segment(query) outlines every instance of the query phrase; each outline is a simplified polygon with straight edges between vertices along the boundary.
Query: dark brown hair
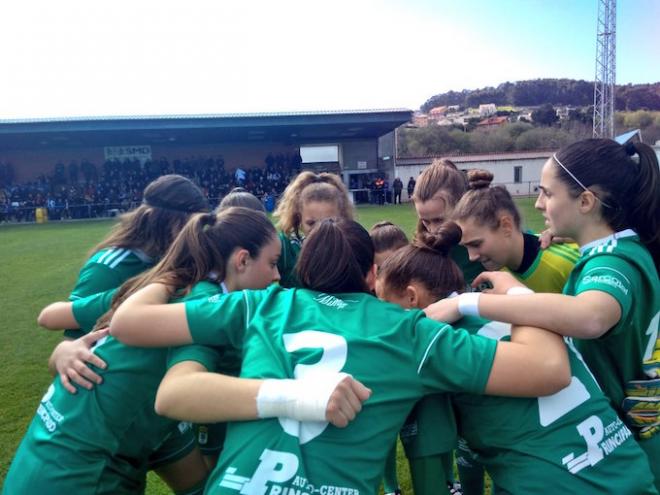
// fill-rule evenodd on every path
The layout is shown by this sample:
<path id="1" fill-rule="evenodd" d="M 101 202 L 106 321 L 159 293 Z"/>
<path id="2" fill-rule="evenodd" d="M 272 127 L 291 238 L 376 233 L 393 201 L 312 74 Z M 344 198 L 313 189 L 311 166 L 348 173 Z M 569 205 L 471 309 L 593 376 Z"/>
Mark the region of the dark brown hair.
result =
<path id="1" fill-rule="evenodd" d="M 484 226 L 494 229 L 499 228 L 499 218 L 502 211 L 510 214 L 514 221 L 516 227 L 520 229 L 521 221 L 519 212 L 508 190 L 502 186 L 490 186 L 493 179 L 493 174 L 485 170 L 469 170 L 467 176 L 469 189 L 458 202 L 452 213 L 452 218 L 457 221 L 471 219 Z"/>
<path id="2" fill-rule="evenodd" d="M 211 213 L 203 213 L 194 215 L 181 231 L 158 264 L 146 272 L 127 280 L 119 289 L 113 298 L 112 309 L 98 320 L 96 328 L 107 326 L 114 311 L 127 297 L 146 285 L 156 282 L 166 283 L 179 290 L 186 290 L 198 282 L 212 276 L 215 281 L 223 281 L 226 275 L 226 265 L 234 250 L 240 248 L 246 249 L 252 258 L 258 257 L 262 248 L 277 235 L 273 225 L 264 213 L 241 207 L 230 207 L 217 214 Z"/>
<path id="3" fill-rule="evenodd" d="M 641 240 L 650 251 L 657 269 L 660 262 L 660 184 L 660 174 L 657 156 L 651 147 L 642 143 L 629 143 L 624 146 L 610 139 L 587 139 L 568 145 L 557 152 L 556 157 L 583 185 L 594 193 L 600 201 L 600 210 L 602 218 L 615 232 L 632 227 L 639 235 Z M 558 164 L 555 169 L 559 180 L 566 185 L 573 196 L 577 198 L 583 191 L 582 187 Z"/>
<path id="4" fill-rule="evenodd" d="M 390 250 L 396 250 L 408 244 L 408 240 L 404 231 L 399 227 L 388 221 L 381 221 L 373 225 L 369 232 L 371 238 L 373 243 L 375 252 L 379 253 Z"/>
<path id="5" fill-rule="evenodd" d="M 118 223 L 104 240 L 94 247 L 93 252 L 110 247 L 122 247 L 132 249 L 139 249 L 149 256 L 156 259 L 160 258 L 170 246 L 174 238 L 184 225 L 192 213 L 208 211 L 208 201 L 200 189 L 190 180 L 182 176 L 173 174 L 159 177 L 146 186 L 143 195 L 143 204 L 133 210 L 122 215 Z"/>
<path id="6" fill-rule="evenodd" d="M 350 220 L 341 220 L 325 219 L 316 225 L 307 237 L 302 247 L 296 266 L 296 273 L 302 287 L 328 293 L 369 292 L 365 279 L 373 265 L 374 255 L 374 248 L 368 232 L 357 222 Z"/>
<path id="7" fill-rule="evenodd" d="M 462 233 L 459 227 L 453 222 L 445 222 L 436 233 L 422 232 L 417 235 L 411 244 L 398 250 L 381 265 L 378 276 L 388 290 L 393 290 L 400 293 L 413 281 L 421 283 L 436 300 L 444 298 L 455 291 L 464 291 L 465 283 L 462 271 L 458 266 L 449 256 L 450 249 L 460 241 Z"/>

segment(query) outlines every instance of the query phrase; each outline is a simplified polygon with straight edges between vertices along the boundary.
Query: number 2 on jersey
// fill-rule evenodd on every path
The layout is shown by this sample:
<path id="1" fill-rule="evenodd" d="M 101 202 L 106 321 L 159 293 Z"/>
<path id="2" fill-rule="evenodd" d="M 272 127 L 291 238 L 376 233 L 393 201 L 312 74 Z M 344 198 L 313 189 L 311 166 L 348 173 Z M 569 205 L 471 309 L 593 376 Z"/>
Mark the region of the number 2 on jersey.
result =
<path id="1" fill-rule="evenodd" d="M 283 340 L 287 352 L 292 353 L 298 350 L 319 348 L 323 350 L 320 360 L 313 364 L 297 364 L 294 369 L 294 378 L 312 378 L 316 375 L 340 372 L 346 363 L 347 355 L 347 343 L 345 338 L 339 335 L 313 330 L 307 330 L 301 332 L 283 335 Z M 279 422 L 286 433 L 299 438 L 301 444 L 307 443 L 322 433 L 328 425 L 327 421 L 311 422 L 301 422 L 287 418 L 279 418 Z"/>

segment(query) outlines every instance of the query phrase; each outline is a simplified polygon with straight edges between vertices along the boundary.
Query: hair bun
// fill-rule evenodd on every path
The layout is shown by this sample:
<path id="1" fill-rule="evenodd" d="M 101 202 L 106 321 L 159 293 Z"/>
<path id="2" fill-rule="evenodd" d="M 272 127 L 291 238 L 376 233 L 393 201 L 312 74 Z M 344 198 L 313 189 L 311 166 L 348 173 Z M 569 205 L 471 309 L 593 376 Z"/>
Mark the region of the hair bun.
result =
<path id="1" fill-rule="evenodd" d="M 631 141 L 627 143 L 626 142 L 625 148 L 624 146 L 627 155 L 630 156 L 637 154 L 637 150 L 635 145 L 636 144 Z"/>
<path id="2" fill-rule="evenodd" d="M 468 187 L 471 189 L 481 189 L 489 187 L 494 177 L 492 173 L 488 171 L 479 169 L 475 169 L 467 171 Z"/>
<path id="3" fill-rule="evenodd" d="M 459 226 L 451 220 L 442 224 L 440 228 L 434 232 L 423 231 L 418 233 L 413 241 L 413 245 L 420 248 L 426 248 L 444 255 L 448 254 L 451 248 L 458 244 L 462 236 L 462 232 Z"/>

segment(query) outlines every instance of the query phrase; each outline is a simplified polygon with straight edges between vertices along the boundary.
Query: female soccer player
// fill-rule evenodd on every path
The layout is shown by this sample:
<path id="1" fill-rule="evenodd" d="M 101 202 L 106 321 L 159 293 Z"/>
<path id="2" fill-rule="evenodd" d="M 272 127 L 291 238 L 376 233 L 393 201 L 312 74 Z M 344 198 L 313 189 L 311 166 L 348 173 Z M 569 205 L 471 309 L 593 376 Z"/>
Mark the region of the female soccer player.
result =
<path id="1" fill-rule="evenodd" d="M 556 493 L 654 493 L 653 478 L 647 462 L 629 430 L 616 415 L 573 345 L 567 342 L 572 377 L 570 385 L 554 395 L 531 399 L 475 396 L 461 393 L 452 395 L 451 399 L 458 416 L 459 435 L 477 455 L 477 459 L 487 468 L 498 488 L 506 493 L 543 493 L 550 487 Z M 376 285 L 379 296 L 408 308 L 422 308 L 463 288 L 464 282 L 459 268 L 448 256 L 449 248 L 460 239 L 460 229 L 450 221 L 436 234 L 427 233 L 416 238 L 413 244 L 398 251 L 382 265 Z M 430 396 L 435 400 L 403 427 L 402 439 L 409 455 L 426 454 L 430 449 L 437 456 L 441 451 L 436 440 L 443 438 L 435 418 L 442 409 L 442 397 Z M 511 325 L 465 316 L 455 324 L 471 333 L 502 341 L 509 339 Z M 463 483 L 465 493 L 482 493 L 483 487 L 476 487 Z M 419 493 L 416 474 L 412 471 L 415 493 Z M 423 493 L 430 493 L 429 486 L 421 486 Z"/>
<path id="2" fill-rule="evenodd" d="M 110 234 L 93 249 L 92 254 L 81 269 L 76 284 L 69 297 L 71 301 L 119 287 L 122 283 L 152 267 L 164 254 L 191 214 L 208 210 L 208 202 L 200 189 L 187 178 L 177 175 L 164 175 L 147 185 L 143 194 L 143 204 L 122 216 Z M 100 376 L 84 363 L 95 359 L 89 348 L 94 339 L 72 340 L 86 335 L 82 329 L 69 329 L 64 332 L 66 339 L 55 348 L 49 360 L 49 368 L 54 375 L 59 374 L 64 386 L 73 392 L 76 384 L 90 389 L 93 383 L 99 383 Z"/>
<path id="3" fill-rule="evenodd" d="M 480 314 L 489 318 L 523 324 L 541 325 L 576 340 L 576 345 L 614 407 L 632 429 L 648 456 L 656 478 L 656 486 L 660 485 L 660 436 L 652 426 L 657 422 L 657 385 L 658 369 L 651 359 L 657 342 L 660 316 L 660 286 L 657 268 L 660 257 L 660 224 L 659 219 L 660 181 L 657 158 L 652 148 L 642 143 L 633 143 L 623 146 L 611 140 L 591 139 L 577 142 L 562 149 L 546 162 L 542 171 L 539 197 L 536 204 L 553 234 L 574 238 L 580 247 L 581 256 L 564 289 L 564 294 L 534 294 L 511 298 L 493 294 L 474 294 L 436 303 L 427 311 L 435 317 L 454 320 L 461 314 Z M 517 284 L 502 272 L 489 273 L 482 278 L 490 281 L 498 294 Z M 647 401 L 638 395 L 651 395 Z"/>
<path id="4" fill-rule="evenodd" d="M 447 159 L 433 161 L 420 175 L 415 185 L 414 193 L 412 198 L 418 218 L 417 232 L 434 231 L 440 228 L 445 221 L 450 218 L 453 209 L 467 189 L 467 185 L 465 175 L 457 169 L 454 163 Z M 478 263 L 470 260 L 466 248 L 457 245 L 452 251 L 451 256 L 463 272 L 466 280 L 469 284 L 477 275 L 483 271 L 483 267 Z"/>
<path id="5" fill-rule="evenodd" d="M 579 256 L 577 246 L 570 244 L 551 244 L 547 249 L 541 249 L 537 235 L 522 232 L 520 213 L 507 189 L 500 186 L 491 187 L 493 174 L 484 170 L 471 170 L 467 173 L 469 188 L 453 209 L 452 218 L 462 230 L 461 244 L 466 248 L 471 261 L 481 263 L 486 270 L 494 271 L 504 269 L 510 272 L 535 292 L 561 292 Z"/>
<path id="6" fill-rule="evenodd" d="M 386 455 L 400 427 L 415 402 L 426 393 L 448 391 L 519 395 L 552 394 L 569 383 L 567 355 L 562 339 L 538 328 L 514 327 L 512 341 L 498 343 L 423 317 L 422 311 L 407 311 L 374 298 L 369 292 L 374 280 L 373 247 L 367 231 L 355 222 L 324 220 L 307 237 L 300 253 L 296 272 L 304 289 L 286 289 L 276 286 L 264 291 L 246 291 L 216 299 L 182 304 L 163 304 L 171 290 L 164 284 L 152 284 L 126 300 L 114 314 L 110 332 L 131 345 L 179 345 L 192 343 L 243 349 L 242 378 L 314 378 L 320 381 L 336 372 L 348 372 L 374 391 L 358 418 L 342 431 L 324 421 L 300 422 L 284 419 L 229 424 L 225 448 L 207 486 L 207 493 L 259 493 L 298 490 L 308 493 L 376 493 L 381 479 Z M 230 394 L 227 400 L 191 400 L 217 393 L 188 383 L 177 395 L 159 398 L 161 413 L 183 416 L 171 410 L 186 396 L 186 417 L 225 419 L 227 408 L 239 403 Z M 256 417 L 260 403 L 261 388 L 248 402 L 242 418 Z M 449 410 L 437 420 L 451 423 Z M 197 376 L 196 384 L 209 383 Z"/>
<path id="7" fill-rule="evenodd" d="M 286 188 L 273 215 L 277 219 L 277 226 L 282 246 L 282 254 L 278 266 L 281 276 L 281 285 L 288 287 L 297 286 L 294 269 L 301 246 L 303 240 L 317 222 L 326 218 L 336 218 L 353 219 L 353 209 L 346 187 L 339 176 L 329 173 L 316 174 L 310 171 L 303 171 Z"/>
<path id="8" fill-rule="evenodd" d="M 458 202 L 452 213 L 452 218 L 462 230 L 461 244 L 467 248 L 470 260 L 480 262 L 486 270 L 507 270 L 533 290 L 537 292 L 561 292 L 579 256 L 577 246 L 569 244 L 550 244 L 548 248 L 542 250 L 537 235 L 521 232 L 521 216 L 511 196 L 505 187 L 497 186 L 491 187 L 493 174 L 484 170 L 471 170 L 467 172 L 468 190 Z M 483 494 L 483 470 L 479 463 L 461 443 L 457 452 L 457 465 L 464 495 Z M 491 486 L 491 492 L 497 492 Z M 415 409 L 420 410 L 423 404 Z"/>
<path id="9" fill-rule="evenodd" d="M 388 221 L 380 221 L 373 225 L 369 232 L 371 238 L 374 246 L 374 262 L 377 268 L 390 256 L 400 248 L 408 245 L 408 240 L 404 231 L 399 227 Z"/>
<path id="10" fill-rule="evenodd" d="M 166 371 L 167 349 L 149 349 L 126 346 L 109 336 L 98 343 L 93 352 L 109 366 L 95 371 L 103 378 L 103 383 L 89 391 L 84 389 L 73 396 L 57 380 L 50 386 L 17 452 L 4 485 L 4 493 L 108 493 L 138 493 L 143 489 L 147 469 L 157 469 L 175 491 L 193 492 L 194 485 L 201 489 L 207 471 L 199 452 L 190 454 L 195 445 L 190 426 L 157 416 L 153 409 L 158 385 Z M 183 229 L 161 261 L 150 271 L 125 283 L 119 290 L 113 305 L 117 307 L 125 297 L 149 282 L 166 280 L 173 287 L 175 300 L 205 299 L 223 292 L 252 288 L 262 288 L 279 279 L 276 266 L 281 246 L 275 230 L 265 214 L 242 208 L 230 208 L 218 214 L 197 214 Z M 73 314 L 86 322 L 93 318 L 85 314 L 91 311 L 98 317 L 98 304 L 85 299 L 73 301 Z"/>
<path id="11" fill-rule="evenodd" d="M 446 220 L 450 218 L 453 209 L 467 189 L 466 177 L 450 159 L 439 159 L 432 162 L 430 166 L 423 170 L 416 182 L 412 199 L 418 218 L 417 233 L 432 232 L 439 229 Z M 468 284 L 483 270 L 482 264 L 470 260 L 466 249 L 462 246 L 455 246 L 452 251 L 451 256 L 461 269 Z M 443 463 L 446 477 L 451 481 L 452 489 L 457 488 L 460 494 L 460 486 L 454 478 L 453 461 L 453 454 L 443 455 Z M 436 466 L 432 466 L 427 462 L 419 466 L 410 468 L 419 473 L 428 471 L 431 480 L 435 479 Z M 417 458 L 411 459 L 411 463 L 417 462 Z M 432 481 L 431 486 L 436 484 Z"/>

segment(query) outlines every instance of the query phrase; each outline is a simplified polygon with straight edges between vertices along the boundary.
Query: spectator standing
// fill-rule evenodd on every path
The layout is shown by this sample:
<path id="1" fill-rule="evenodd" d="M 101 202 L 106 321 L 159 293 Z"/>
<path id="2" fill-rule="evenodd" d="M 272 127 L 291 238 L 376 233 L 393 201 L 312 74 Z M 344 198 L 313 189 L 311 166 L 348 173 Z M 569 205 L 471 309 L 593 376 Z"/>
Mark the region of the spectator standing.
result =
<path id="1" fill-rule="evenodd" d="M 411 201 L 412 197 L 415 187 L 416 183 L 415 179 L 411 176 L 409 180 L 407 185 L 408 201 Z"/>
<path id="2" fill-rule="evenodd" d="M 394 192 L 393 204 L 397 204 L 397 198 L 398 200 L 398 204 L 401 204 L 401 196 L 403 187 L 403 183 L 399 177 L 396 177 L 393 182 L 393 194 Z M 409 187 L 408 185 L 408 190 L 410 191 L 410 185 Z M 414 190 L 414 185 L 413 188 Z"/>

